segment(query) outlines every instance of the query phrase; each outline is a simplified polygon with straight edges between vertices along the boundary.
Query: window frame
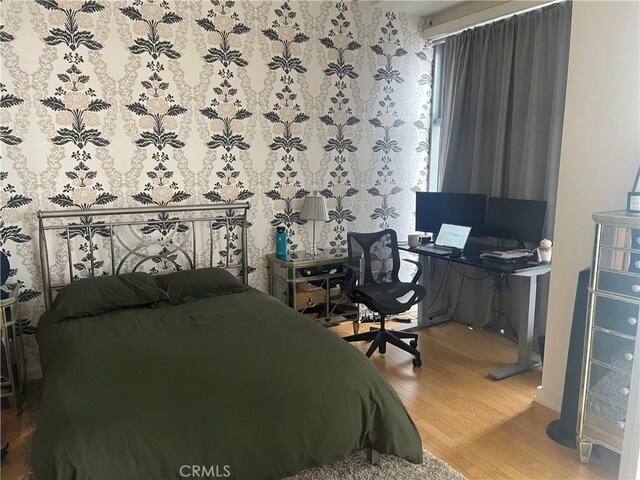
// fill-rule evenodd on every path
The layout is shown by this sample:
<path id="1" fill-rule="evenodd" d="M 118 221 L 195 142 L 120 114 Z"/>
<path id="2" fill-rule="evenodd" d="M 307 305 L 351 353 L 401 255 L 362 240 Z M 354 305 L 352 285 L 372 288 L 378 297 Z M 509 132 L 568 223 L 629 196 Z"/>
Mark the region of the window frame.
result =
<path id="1" fill-rule="evenodd" d="M 439 191 L 438 179 L 439 175 L 440 133 L 441 129 L 444 86 L 444 41 L 433 44 L 432 79 L 431 114 L 429 148 L 429 157 L 427 191 L 434 192 Z"/>

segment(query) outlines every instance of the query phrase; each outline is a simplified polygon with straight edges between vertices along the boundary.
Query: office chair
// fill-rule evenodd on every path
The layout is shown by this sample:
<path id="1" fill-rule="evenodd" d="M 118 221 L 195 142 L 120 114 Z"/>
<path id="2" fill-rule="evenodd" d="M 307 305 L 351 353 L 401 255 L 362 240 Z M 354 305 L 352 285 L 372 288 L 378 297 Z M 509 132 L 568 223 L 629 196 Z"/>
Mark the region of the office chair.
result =
<path id="1" fill-rule="evenodd" d="M 344 337 L 347 342 L 373 341 L 366 354 L 368 358 L 377 350 L 383 355 L 386 351 L 386 344 L 389 343 L 413 355 L 413 365 L 418 368 L 421 364 L 420 353 L 417 348 L 418 334 L 389 330 L 385 329 L 385 318 L 389 315 L 395 315 L 405 312 L 424 298 L 426 291 L 423 286 L 416 284 L 423 271 L 419 262 L 407 259 L 404 260 L 417 266 L 418 270 L 410 283 L 400 281 L 398 275 L 400 268 L 400 259 L 396 233 L 392 228 L 373 233 L 357 233 L 349 232 L 347 236 L 349 264 L 345 266 L 347 273 L 345 281 L 345 293 L 352 302 L 363 304 L 372 311 L 380 315 L 380 329 Z M 411 339 L 407 345 L 402 339 Z"/>

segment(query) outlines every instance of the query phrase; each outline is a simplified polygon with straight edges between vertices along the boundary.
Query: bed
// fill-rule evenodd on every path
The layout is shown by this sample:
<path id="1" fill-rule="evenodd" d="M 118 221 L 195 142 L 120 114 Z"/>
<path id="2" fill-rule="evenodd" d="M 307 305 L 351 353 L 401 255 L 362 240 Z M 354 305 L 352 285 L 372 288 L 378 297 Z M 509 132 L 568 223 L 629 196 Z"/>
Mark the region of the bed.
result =
<path id="1" fill-rule="evenodd" d="M 56 289 L 47 260 L 43 267 L 48 308 L 37 329 L 44 378 L 42 397 L 33 440 L 32 464 L 36 478 L 155 479 L 194 477 L 195 470 L 229 478 L 279 478 L 345 458 L 362 449 L 392 454 L 418 464 L 423 459 L 419 434 L 395 392 L 364 355 L 332 333 L 268 295 L 248 287 L 204 297 L 119 308 L 87 316 L 60 319 L 51 292 Z M 218 262 L 211 255 L 201 268 L 238 269 L 238 277 L 246 279 L 249 266 L 246 253 L 246 204 L 224 209 L 203 206 L 205 232 L 222 222 L 221 240 L 238 239 L 233 230 L 242 230 L 243 258 L 222 253 Z M 123 264 L 114 258 L 132 250 L 108 245 L 117 237 L 112 230 L 131 223 L 130 219 L 104 222 L 111 234 L 102 238 L 111 259 L 92 269 L 95 277 L 107 270 L 120 275 Z M 138 260 L 129 258 L 140 272 L 144 256 L 156 267 L 166 253 L 176 262 L 176 238 L 171 242 L 159 242 L 154 253 L 146 246 Z M 45 220 L 65 218 L 50 212 L 41 216 L 41 250 L 49 256 Z M 69 223 L 57 222 L 50 230 L 57 230 L 56 238 L 69 243 Z M 209 253 L 218 251 L 208 244 L 215 236 L 202 235 Z M 198 259 L 197 248 L 181 246 L 183 253 L 189 251 Z M 192 219 L 174 219 L 197 229 Z M 198 235 L 183 228 L 183 234 L 197 240 Z M 135 220 L 141 230 L 147 223 Z M 243 220 L 235 224 L 232 215 Z M 58 273 L 65 269 L 56 263 Z M 140 235 L 131 235 L 139 243 Z"/>

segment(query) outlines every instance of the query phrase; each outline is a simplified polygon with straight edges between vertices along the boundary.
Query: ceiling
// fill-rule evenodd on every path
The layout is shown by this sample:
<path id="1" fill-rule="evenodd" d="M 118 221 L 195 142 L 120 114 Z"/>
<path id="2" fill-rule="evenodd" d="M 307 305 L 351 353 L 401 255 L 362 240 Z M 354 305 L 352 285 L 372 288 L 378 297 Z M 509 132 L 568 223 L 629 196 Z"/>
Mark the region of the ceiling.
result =
<path id="1" fill-rule="evenodd" d="M 377 7 L 422 16 L 433 16 L 443 11 L 470 2 L 467 0 L 374 0 L 372 3 Z"/>

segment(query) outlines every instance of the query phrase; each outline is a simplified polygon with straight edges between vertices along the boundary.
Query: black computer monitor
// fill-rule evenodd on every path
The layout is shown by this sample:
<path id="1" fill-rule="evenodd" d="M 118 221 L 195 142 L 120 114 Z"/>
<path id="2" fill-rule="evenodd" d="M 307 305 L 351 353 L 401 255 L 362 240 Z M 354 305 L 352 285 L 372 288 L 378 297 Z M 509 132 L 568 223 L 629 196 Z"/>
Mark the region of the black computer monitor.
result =
<path id="1" fill-rule="evenodd" d="M 522 247 L 525 242 L 538 244 L 542 238 L 545 220 L 546 206 L 546 201 L 537 201 L 493 197 L 489 199 L 486 223 L 486 234 L 493 237 L 517 240 Z"/>
<path id="2" fill-rule="evenodd" d="M 467 226 L 471 227 L 471 236 L 484 236 L 487 196 L 483 194 L 472 194 L 429 192 L 416 192 L 416 231 L 438 233 L 443 223 Z"/>

